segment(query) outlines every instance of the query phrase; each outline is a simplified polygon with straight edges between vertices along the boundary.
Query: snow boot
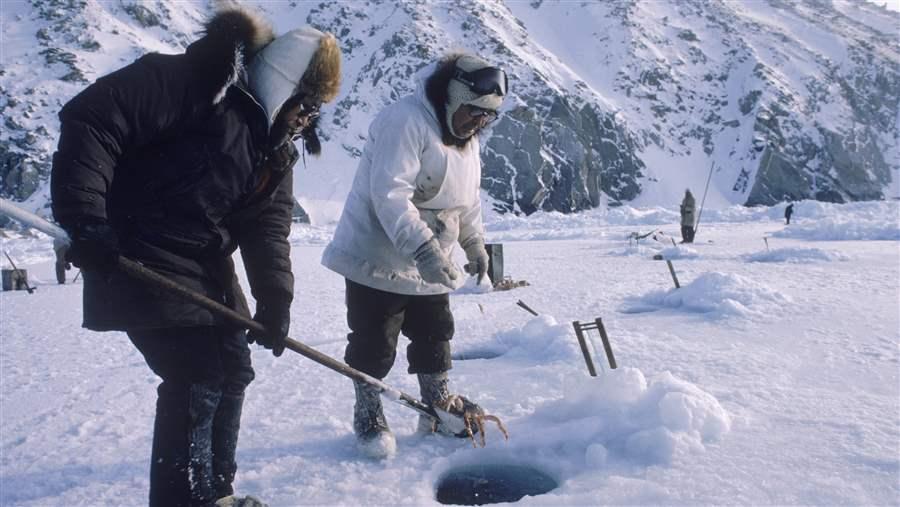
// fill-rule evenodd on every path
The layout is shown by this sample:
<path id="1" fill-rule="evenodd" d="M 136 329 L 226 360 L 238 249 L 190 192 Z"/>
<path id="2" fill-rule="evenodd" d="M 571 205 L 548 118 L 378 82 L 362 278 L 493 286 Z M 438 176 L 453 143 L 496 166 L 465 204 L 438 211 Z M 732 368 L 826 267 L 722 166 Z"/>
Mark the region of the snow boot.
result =
<path id="1" fill-rule="evenodd" d="M 250 495 L 243 497 L 239 497 L 234 495 L 230 495 L 219 499 L 212 505 L 215 507 L 268 507 L 268 505 L 257 498 Z"/>
<path id="2" fill-rule="evenodd" d="M 357 439 L 357 449 L 365 456 L 375 459 L 384 459 L 392 457 L 396 452 L 396 443 L 395 438 L 388 426 L 384 415 L 379 389 L 370 385 L 354 380 L 354 384 L 356 399 L 354 410 L 353 428 Z"/>
<path id="3" fill-rule="evenodd" d="M 445 402 L 450 397 L 449 386 L 449 379 L 447 371 L 428 374 L 417 374 L 418 381 L 420 386 L 420 392 L 423 403 L 433 407 L 436 402 Z M 427 416 L 423 415 L 419 415 L 417 432 L 424 435 L 435 433 L 439 433 L 446 436 L 469 437 L 465 431 L 454 431 L 448 428 Z"/>

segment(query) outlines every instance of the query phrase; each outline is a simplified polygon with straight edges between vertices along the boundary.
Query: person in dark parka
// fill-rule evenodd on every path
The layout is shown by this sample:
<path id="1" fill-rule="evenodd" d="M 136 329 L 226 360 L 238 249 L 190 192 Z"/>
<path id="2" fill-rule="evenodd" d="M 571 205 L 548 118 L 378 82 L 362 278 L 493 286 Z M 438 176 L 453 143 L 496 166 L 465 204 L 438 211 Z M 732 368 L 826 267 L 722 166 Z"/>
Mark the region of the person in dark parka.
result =
<path id="1" fill-rule="evenodd" d="M 786 221 L 786 225 L 789 225 L 793 211 L 794 204 L 790 203 L 785 209 L 784 213 L 784 217 Z"/>
<path id="2" fill-rule="evenodd" d="M 267 22 L 239 6 L 218 11 L 205 25 L 205 34 L 179 55 L 147 54 L 131 64 L 99 79 L 66 104 L 60 112 L 61 135 L 53 161 L 51 186 L 53 214 L 73 240 L 67 257 L 84 272 L 84 327 L 98 331 L 123 330 L 161 380 L 158 390 L 150 475 L 150 504 L 154 506 L 254 505 L 252 497 L 234 497 L 235 452 L 245 388 L 254 378 L 248 342 L 256 341 L 280 356 L 289 327 L 293 285 L 288 241 L 293 203 L 291 170 L 299 155 L 292 140 L 302 138 L 311 154 L 320 151 L 314 124 L 321 104 L 336 97 L 340 79 L 340 51 L 334 36 L 306 26 L 276 38 Z M 236 278 L 231 255 L 239 246 L 256 306 L 255 318 L 268 332 L 249 336 L 201 307 L 161 293 L 114 269 L 120 254 L 249 317 L 249 309 Z"/>

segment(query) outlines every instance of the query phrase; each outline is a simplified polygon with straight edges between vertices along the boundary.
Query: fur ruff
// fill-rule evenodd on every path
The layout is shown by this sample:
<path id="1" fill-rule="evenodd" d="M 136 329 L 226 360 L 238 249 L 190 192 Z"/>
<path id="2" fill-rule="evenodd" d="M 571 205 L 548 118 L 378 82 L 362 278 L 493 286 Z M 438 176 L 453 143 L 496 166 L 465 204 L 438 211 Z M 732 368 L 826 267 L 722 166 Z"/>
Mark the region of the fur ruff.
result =
<path id="1" fill-rule="evenodd" d="M 318 47 L 298 86 L 298 93 L 315 97 L 319 103 L 330 103 L 338 94 L 341 80 L 341 52 L 336 39 L 331 33 L 326 32 L 320 39 Z"/>
<path id="2" fill-rule="evenodd" d="M 331 33 L 326 32 L 320 40 L 319 45 L 297 88 L 297 93 L 302 96 L 310 96 L 315 97 L 315 101 L 321 103 L 331 102 L 338 95 L 341 78 L 341 52 L 336 39 Z M 314 156 L 319 156 L 321 152 L 321 141 L 317 132 L 320 117 L 316 117 L 301 133 L 304 143 L 305 151 Z"/>
<path id="3" fill-rule="evenodd" d="M 201 91 L 214 105 L 223 99 L 229 87 L 237 82 L 244 69 L 244 65 L 262 48 L 275 38 L 271 25 L 258 14 L 244 7 L 229 4 L 223 6 L 204 25 L 203 36 L 188 47 L 186 53 L 198 62 L 198 75 L 206 76 L 207 89 Z"/>

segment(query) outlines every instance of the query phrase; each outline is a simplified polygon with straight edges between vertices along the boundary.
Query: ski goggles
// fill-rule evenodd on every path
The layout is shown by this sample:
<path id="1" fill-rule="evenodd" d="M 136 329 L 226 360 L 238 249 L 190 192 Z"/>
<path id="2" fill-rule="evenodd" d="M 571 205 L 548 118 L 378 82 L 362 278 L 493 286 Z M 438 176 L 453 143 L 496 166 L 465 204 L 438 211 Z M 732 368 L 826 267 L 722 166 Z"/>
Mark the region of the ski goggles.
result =
<path id="1" fill-rule="evenodd" d="M 508 92 L 508 81 L 506 73 L 501 69 L 494 67 L 489 67 L 470 72 L 465 72 L 457 68 L 452 78 L 468 86 L 471 91 L 479 95 L 495 94 L 503 97 Z"/>

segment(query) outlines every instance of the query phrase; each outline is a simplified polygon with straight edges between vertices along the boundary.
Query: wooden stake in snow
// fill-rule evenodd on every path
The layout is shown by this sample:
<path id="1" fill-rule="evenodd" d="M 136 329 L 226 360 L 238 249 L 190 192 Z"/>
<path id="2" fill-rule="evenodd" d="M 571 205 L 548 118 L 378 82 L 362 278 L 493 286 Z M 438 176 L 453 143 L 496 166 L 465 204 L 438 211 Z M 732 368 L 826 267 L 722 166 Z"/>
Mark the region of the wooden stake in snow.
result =
<path id="1" fill-rule="evenodd" d="M 535 316 L 538 316 L 538 313 L 531 308 L 525 303 L 521 300 L 518 300 L 516 304 L 530 313 Z"/>
<path id="2" fill-rule="evenodd" d="M 582 324 L 578 321 L 574 321 L 573 325 L 582 353 L 584 357 L 589 374 L 593 377 L 598 376 L 590 354 L 585 337 L 582 331 Z"/>
<path id="3" fill-rule="evenodd" d="M 666 258 L 666 262 L 668 266 L 668 268 L 671 274 L 676 289 L 680 288 L 680 285 L 675 272 L 674 269 L 672 262 Z"/>
<path id="4" fill-rule="evenodd" d="M 610 342 L 601 318 L 597 317 L 593 323 L 582 324 L 578 321 L 573 321 L 573 326 L 586 362 L 589 373 L 593 376 L 597 376 L 596 371 L 587 342 L 590 338 L 589 335 L 585 335 L 584 331 L 597 329 L 600 335 L 604 350 L 606 356 L 611 369 L 617 369 L 617 364 L 611 346 Z M 596 351 L 593 341 L 591 339 L 591 347 Z"/>

